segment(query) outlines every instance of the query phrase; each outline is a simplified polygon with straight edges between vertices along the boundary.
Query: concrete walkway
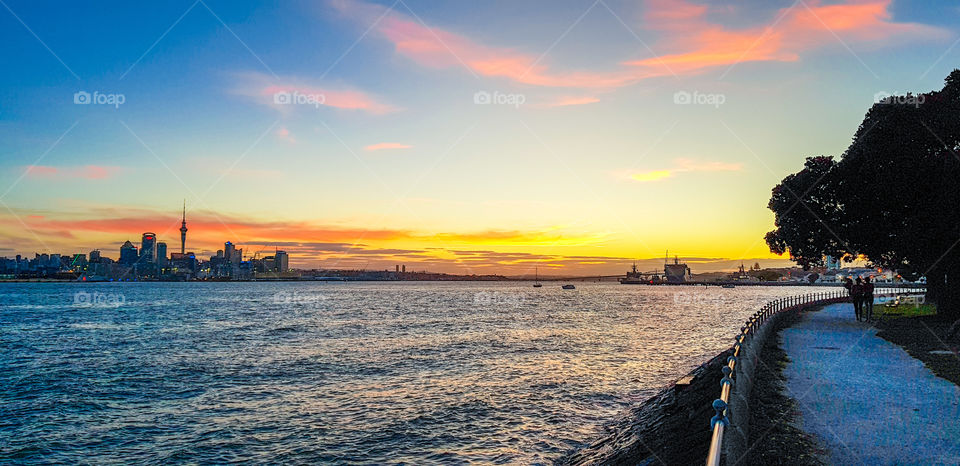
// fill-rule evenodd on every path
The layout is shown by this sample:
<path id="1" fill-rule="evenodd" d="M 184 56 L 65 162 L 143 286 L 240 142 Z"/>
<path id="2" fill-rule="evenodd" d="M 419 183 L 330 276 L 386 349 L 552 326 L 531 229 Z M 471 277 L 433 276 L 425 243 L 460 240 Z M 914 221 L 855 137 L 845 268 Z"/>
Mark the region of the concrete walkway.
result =
<path id="1" fill-rule="evenodd" d="M 816 312 L 807 313 L 799 324 L 783 330 L 783 346 L 791 360 L 784 372 L 788 394 L 798 402 L 802 428 L 817 438 L 826 451 L 826 460 L 831 464 L 960 464 L 960 387 L 936 376 L 900 347 L 876 336 L 876 330 L 869 324 L 856 321 L 851 304 L 834 304 Z"/>

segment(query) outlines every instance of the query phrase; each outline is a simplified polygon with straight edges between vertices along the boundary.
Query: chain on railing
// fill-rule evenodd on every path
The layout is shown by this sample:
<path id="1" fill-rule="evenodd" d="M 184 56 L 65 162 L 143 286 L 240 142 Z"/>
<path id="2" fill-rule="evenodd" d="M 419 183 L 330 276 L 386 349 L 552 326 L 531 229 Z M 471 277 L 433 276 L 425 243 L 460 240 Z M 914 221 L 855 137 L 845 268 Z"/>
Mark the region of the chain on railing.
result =
<path id="1" fill-rule="evenodd" d="M 807 306 L 828 304 L 848 301 L 848 295 L 846 290 L 838 290 L 782 298 L 769 302 L 764 305 L 748 319 L 735 337 L 735 342 L 732 355 L 727 358 L 727 364 L 722 367 L 721 394 L 712 404 L 716 414 L 710 421 L 712 431 L 712 435 L 709 452 L 706 461 L 707 466 L 719 466 L 721 457 L 721 448 L 725 429 L 729 426 L 728 412 L 731 392 L 734 386 L 736 365 L 741 352 L 741 347 L 764 323 L 777 314 Z M 877 291 L 874 296 L 880 298 L 891 296 L 897 298 L 906 294 L 923 294 L 927 291 L 922 288 L 884 288 Z"/>

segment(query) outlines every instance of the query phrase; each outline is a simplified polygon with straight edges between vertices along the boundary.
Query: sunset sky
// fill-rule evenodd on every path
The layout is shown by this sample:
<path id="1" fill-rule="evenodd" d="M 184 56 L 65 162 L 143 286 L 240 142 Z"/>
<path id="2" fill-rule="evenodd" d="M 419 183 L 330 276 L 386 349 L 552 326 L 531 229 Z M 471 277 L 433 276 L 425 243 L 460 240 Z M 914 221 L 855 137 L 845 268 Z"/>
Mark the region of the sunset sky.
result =
<path id="1" fill-rule="evenodd" d="M 94 5 L 26 0 L 1 0 L 0 9 L 0 255 L 87 252 L 95 248 L 116 259 L 120 244 L 150 230 L 178 251 L 181 203 L 187 200 L 188 250 L 209 257 L 229 239 L 249 253 L 287 249 L 294 267 L 383 269 L 406 263 L 408 269 L 469 273 L 621 273 L 637 258 L 651 270 L 667 249 L 692 262 L 694 273 L 730 268 L 741 260 L 781 266 L 789 262 L 769 253 L 762 236 L 774 226 L 766 206 L 772 186 L 815 154 L 840 155 L 878 93 L 924 92 L 942 87 L 943 78 L 960 64 L 960 5 L 952 1 L 616 1 L 316 1 L 262 2 L 195 0 L 145 3 L 103 2 Z"/>

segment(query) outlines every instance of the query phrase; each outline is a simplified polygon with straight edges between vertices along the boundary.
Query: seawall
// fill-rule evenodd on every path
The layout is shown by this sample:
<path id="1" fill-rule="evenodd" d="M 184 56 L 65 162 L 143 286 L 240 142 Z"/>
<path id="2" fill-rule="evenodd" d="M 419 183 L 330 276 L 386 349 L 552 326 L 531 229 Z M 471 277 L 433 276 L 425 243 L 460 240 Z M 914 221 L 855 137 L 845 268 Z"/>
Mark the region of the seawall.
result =
<path id="1" fill-rule="evenodd" d="M 718 396 L 722 369 L 733 350 L 723 352 L 695 369 L 677 383 L 665 388 L 630 411 L 628 415 L 612 426 L 609 434 L 593 443 L 558 460 L 557 465 L 626 465 L 649 464 L 701 464 L 707 455 L 711 434 L 709 422 L 714 413 L 710 403 Z"/>

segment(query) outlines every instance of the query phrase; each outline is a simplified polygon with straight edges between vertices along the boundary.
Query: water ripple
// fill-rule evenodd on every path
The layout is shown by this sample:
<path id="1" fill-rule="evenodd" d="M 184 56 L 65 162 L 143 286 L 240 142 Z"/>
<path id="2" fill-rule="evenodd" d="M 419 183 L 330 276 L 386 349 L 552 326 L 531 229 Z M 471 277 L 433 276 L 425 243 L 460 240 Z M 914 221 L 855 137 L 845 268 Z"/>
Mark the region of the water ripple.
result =
<path id="1" fill-rule="evenodd" d="M 652 287 L 586 284 L 571 292 L 549 284 L 540 289 L 509 283 L 301 283 L 251 283 L 5 284 L 0 287 L 0 462 L 144 463 L 148 464 L 254 462 L 354 464 L 543 464 L 595 438 L 626 409 L 730 344 L 730 337 L 752 310 L 768 299 L 794 293 L 795 289 L 755 288 Z M 76 306 L 76 292 L 122 293 L 121 306 Z"/>

